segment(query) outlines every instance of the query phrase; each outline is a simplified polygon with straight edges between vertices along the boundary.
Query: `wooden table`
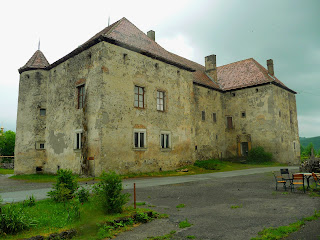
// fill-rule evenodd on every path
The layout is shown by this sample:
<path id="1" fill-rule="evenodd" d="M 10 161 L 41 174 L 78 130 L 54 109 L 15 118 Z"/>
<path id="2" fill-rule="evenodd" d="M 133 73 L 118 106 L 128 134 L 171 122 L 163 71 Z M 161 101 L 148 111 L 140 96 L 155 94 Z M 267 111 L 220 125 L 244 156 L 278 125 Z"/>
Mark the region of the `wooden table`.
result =
<path id="1" fill-rule="evenodd" d="M 307 180 L 307 187 L 309 190 L 310 184 L 309 186 L 309 181 L 312 176 L 312 173 L 295 173 L 298 174 L 303 174 L 305 179 Z M 317 176 L 320 176 L 318 175 L 320 174 L 316 173 Z"/>

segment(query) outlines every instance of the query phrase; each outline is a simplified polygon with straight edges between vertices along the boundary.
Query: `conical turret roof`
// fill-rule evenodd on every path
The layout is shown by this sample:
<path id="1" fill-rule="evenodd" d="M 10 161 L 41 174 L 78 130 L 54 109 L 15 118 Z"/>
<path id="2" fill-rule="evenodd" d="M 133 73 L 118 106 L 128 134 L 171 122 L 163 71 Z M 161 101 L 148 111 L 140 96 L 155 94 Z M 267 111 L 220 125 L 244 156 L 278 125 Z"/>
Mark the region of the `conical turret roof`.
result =
<path id="1" fill-rule="evenodd" d="M 50 65 L 49 63 L 42 52 L 39 50 L 37 50 L 24 66 L 19 69 L 19 73 L 21 73 L 28 70 L 35 69 L 43 69 Z"/>

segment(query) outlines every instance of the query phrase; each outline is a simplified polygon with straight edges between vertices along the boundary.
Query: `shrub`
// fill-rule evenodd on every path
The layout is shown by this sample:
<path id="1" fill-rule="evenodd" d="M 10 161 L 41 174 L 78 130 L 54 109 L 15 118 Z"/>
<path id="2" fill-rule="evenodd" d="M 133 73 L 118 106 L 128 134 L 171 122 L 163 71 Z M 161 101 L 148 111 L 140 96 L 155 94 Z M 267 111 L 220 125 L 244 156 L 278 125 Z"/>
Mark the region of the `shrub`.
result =
<path id="1" fill-rule="evenodd" d="M 7 206 L 2 208 L 2 211 L 0 217 L 0 235 L 3 234 L 14 234 L 21 231 L 28 229 L 32 226 L 36 224 L 35 221 L 27 217 L 23 212 L 21 208 L 20 208 L 16 205 L 11 204 Z"/>
<path id="2" fill-rule="evenodd" d="M 36 202 L 35 203 L 35 199 L 33 195 L 31 196 L 25 200 L 24 200 L 22 204 L 23 204 L 24 207 L 30 207 L 35 206 Z"/>
<path id="3" fill-rule="evenodd" d="M 83 203 L 88 201 L 89 199 L 90 193 L 89 195 L 89 190 L 85 189 L 87 188 L 81 187 L 76 193 L 77 196 L 79 200 L 79 202 L 83 204 Z"/>
<path id="4" fill-rule="evenodd" d="M 252 163 L 258 163 L 271 162 L 272 160 L 272 153 L 266 152 L 263 147 L 259 146 L 254 148 L 253 148 L 249 151 L 247 159 L 247 162 Z"/>
<path id="5" fill-rule="evenodd" d="M 198 160 L 194 163 L 194 167 L 195 166 L 209 170 L 217 170 L 221 169 L 222 165 L 224 165 L 224 163 L 220 160 L 216 159 L 212 159 L 210 160 Z"/>
<path id="6" fill-rule="evenodd" d="M 123 209 L 123 206 L 128 202 L 129 198 L 129 194 L 121 194 L 122 189 L 122 182 L 121 177 L 114 172 L 113 171 L 108 173 L 103 172 L 101 176 L 100 177 L 101 181 L 95 185 L 94 186 L 93 190 L 104 210 L 108 213 L 121 213 Z"/>
<path id="7" fill-rule="evenodd" d="M 179 224 L 179 228 L 186 228 L 191 226 L 193 225 L 189 223 L 187 219 L 185 221 L 181 221 Z"/>
<path id="8" fill-rule="evenodd" d="M 73 175 L 71 170 L 65 170 L 61 169 L 57 171 L 57 181 L 53 188 L 55 189 L 49 192 L 48 191 L 48 196 L 52 198 L 54 201 L 59 202 L 64 202 L 68 200 L 73 198 L 76 190 L 78 189 L 78 184 L 76 180 L 76 177 Z"/>

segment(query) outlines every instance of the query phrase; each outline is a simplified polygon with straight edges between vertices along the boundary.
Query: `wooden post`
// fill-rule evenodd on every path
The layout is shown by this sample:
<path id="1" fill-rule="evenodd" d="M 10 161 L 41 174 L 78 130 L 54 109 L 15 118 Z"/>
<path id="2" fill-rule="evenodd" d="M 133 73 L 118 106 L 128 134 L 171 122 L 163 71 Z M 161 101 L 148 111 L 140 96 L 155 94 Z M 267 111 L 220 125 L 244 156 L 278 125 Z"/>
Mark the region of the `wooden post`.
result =
<path id="1" fill-rule="evenodd" d="M 136 209 L 136 185 L 134 182 L 134 209 Z"/>

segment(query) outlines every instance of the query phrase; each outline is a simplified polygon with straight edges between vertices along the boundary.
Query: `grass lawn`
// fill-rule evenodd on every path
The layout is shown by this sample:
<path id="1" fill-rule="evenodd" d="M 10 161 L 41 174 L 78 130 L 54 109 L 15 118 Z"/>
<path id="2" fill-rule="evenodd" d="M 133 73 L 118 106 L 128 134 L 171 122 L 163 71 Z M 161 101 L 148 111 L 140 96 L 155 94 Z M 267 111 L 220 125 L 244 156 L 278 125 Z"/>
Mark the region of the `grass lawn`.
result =
<path id="1" fill-rule="evenodd" d="M 136 222 L 132 222 L 129 224 L 123 224 L 119 227 L 112 229 L 104 225 L 107 223 L 114 223 L 114 219 L 121 219 L 131 217 L 135 214 L 142 214 L 151 210 L 143 209 L 134 209 L 131 207 L 126 207 L 123 213 L 110 215 L 105 214 L 97 205 L 94 201 L 88 202 L 82 205 L 78 203 L 74 202 L 63 204 L 65 203 L 56 203 L 49 199 L 46 200 L 37 201 L 35 205 L 30 207 L 28 206 L 23 206 L 22 203 L 14 204 L 16 211 L 22 211 L 25 218 L 23 219 L 32 219 L 35 224 L 29 230 L 25 230 L 15 235 L 0 235 L 0 239 L 4 239 L 8 240 L 29 238 L 37 235 L 48 236 L 53 233 L 57 233 L 71 229 L 75 229 L 77 233 L 76 239 L 103 239 L 107 236 L 113 236 L 118 233 L 129 229 L 140 224 Z M 9 207 L 11 205 L 5 205 L 3 208 Z M 80 218 L 77 217 L 79 212 L 80 214 Z"/>
<path id="2" fill-rule="evenodd" d="M 0 174 L 14 174 L 14 170 L 12 169 L 6 169 L 0 168 Z"/>
<path id="3" fill-rule="evenodd" d="M 214 169 L 206 169 L 206 168 L 193 165 L 188 165 L 180 168 L 176 170 L 156 172 L 140 173 L 130 173 L 121 175 L 122 179 L 145 177 L 160 177 L 175 176 L 190 175 L 220 172 L 238 170 L 254 168 L 266 167 L 281 166 L 286 166 L 286 165 L 274 162 L 258 164 L 250 164 L 236 163 L 228 161 L 214 160 L 206 160 L 214 164 Z M 28 174 L 24 175 L 19 175 L 11 176 L 10 179 L 20 180 L 24 180 L 28 182 L 55 182 L 57 177 L 53 174 Z M 91 177 L 86 178 L 78 177 L 77 180 L 78 182 L 85 181 L 98 180 L 98 179 Z M 189 170 L 186 172 L 180 170 L 187 169 Z"/>
<path id="4" fill-rule="evenodd" d="M 236 163 L 227 161 L 215 160 L 206 160 L 209 162 L 214 162 L 215 167 L 214 168 L 216 169 L 207 169 L 193 165 L 188 165 L 180 168 L 176 170 L 156 172 L 142 173 L 129 173 L 121 176 L 125 179 L 127 178 L 150 177 L 160 177 L 173 176 L 190 175 L 210 173 L 230 171 L 248 169 L 253 168 L 268 167 L 283 166 L 287 166 L 287 165 L 274 162 L 258 164 L 250 164 Z M 180 170 L 183 170 L 188 169 L 187 173 Z"/>
<path id="5" fill-rule="evenodd" d="M 57 178 L 57 175 L 51 174 L 26 174 L 24 175 L 15 175 L 10 177 L 10 179 L 20 180 L 24 180 L 28 182 L 56 182 Z M 77 177 L 77 181 L 79 182 L 83 181 L 87 181 L 98 180 L 92 177 Z"/>

